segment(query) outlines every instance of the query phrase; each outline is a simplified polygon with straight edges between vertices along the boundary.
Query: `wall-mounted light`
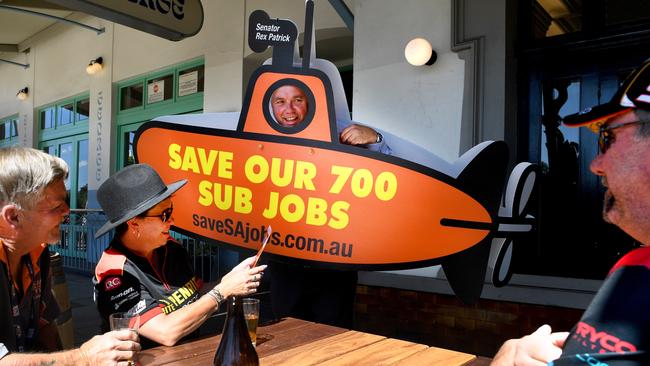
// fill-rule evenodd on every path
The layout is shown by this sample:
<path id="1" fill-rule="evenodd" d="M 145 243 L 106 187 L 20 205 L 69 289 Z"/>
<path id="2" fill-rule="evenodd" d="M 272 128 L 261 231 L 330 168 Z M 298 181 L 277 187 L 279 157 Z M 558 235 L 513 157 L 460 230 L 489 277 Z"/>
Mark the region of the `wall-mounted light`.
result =
<path id="1" fill-rule="evenodd" d="M 98 57 L 97 59 L 91 60 L 86 68 L 86 70 L 87 74 L 92 75 L 102 70 L 103 66 L 103 59 L 102 57 Z"/>
<path id="2" fill-rule="evenodd" d="M 28 87 L 24 87 L 17 92 L 16 97 L 19 100 L 23 101 L 27 99 L 29 94 L 29 90 Z"/>
<path id="3" fill-rule="evenodd" d="M 410 64 L 416 66 L 429 65 L 433 65 L 437 59 L 437 53 L 433 50 L 431 45 L 426 39 L 420 38 L 415 38 L 410 41 L 407 44 L 404 51 L 405 57 Z"/>

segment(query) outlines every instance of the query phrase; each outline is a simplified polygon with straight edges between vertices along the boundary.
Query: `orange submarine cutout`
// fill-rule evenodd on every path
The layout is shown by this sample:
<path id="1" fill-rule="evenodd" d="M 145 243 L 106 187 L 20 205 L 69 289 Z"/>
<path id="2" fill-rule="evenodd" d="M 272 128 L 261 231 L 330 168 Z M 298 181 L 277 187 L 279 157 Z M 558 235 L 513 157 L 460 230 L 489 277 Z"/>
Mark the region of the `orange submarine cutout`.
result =
<path id="1" fill-rule="evenodd" d="M 343 144 L 339 140 L 339 129 L 352 123 L 339 73 L 331 62 L 316 58 L 313 37 L 313 2 L 308 0 L 303 60 L 294 56 L 297 27 L 290 20 L 270 19 L 263 10 L 254 11 L 249 18 L 249 45 L 256 53 L 273 46 L 272 64 L 268 62 L 258 68 L 250 80 L 241 113 L 210 113 L 160 117 L 144 124 L 135 132 L 136 161 L 150 164 L 168 182 L 187 178 L 189 183 L 174 196 L 174 231 L 256 251 L 269 224 L 274 230 L 264 252 L 277 260 L 302 261 L 312 266 L 361 270 L 394 270 L 441 265 L 453 291 L 462 300 L 470 304 L 479 298 L 487 273 L 496 287 L 506 285 L 511 276 L 510 260 L 514 241 L 533 229 L 535 220 L 524 212 L 536 179 L 536 169 L 531 163 L 521 163 L 514 168 L 506 185 L 508 151 L 505 142 L 488 141 L 473 147 L 452 164 L 413 144 L 382 130 L 388 150 L 381 152 L 368 148 Z M 289 126 L 280 123 L 272 108 L 274 92 L 286 86 L 300 88 L 306 106 L 302 122 Z"/>

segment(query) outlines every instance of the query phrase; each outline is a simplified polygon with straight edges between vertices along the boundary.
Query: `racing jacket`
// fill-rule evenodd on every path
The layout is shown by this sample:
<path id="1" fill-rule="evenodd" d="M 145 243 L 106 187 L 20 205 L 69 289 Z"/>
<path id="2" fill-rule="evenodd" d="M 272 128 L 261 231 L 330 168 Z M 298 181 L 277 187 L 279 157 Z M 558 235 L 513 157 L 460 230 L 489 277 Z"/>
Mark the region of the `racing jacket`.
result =
<path id="1" fill-rule="evenodd" d="M 202 280 L 194 274 L 186 251 L 178 242 L 170 240 L 163 246 L 155 250 L 153 262 L 129 251 L 116 237 L 104 252 L 96 267 L 93 280 L 96 305 L 102 317 L 102 331 L 109 331 L 108 318 L 111 313 L 120 312 L 126 312 L 140 315 L 140 327 L 155 316 L 173 312 L 195 301 L 200 297 L 199 290 L 203 284 Z M 144 342 L 143 347 L 148 346 Z"/>
<path id="2" fill-rule="evenodd" d="M 579 321 L 571 331 L 566 341 L 561 358 L 549 364 L 554 366 L 577 365 L 607 366 L 612 365 L 650 365 L 650 358 L 648 352 L 650 344 L 650 247 L 643 247 L 632 251 L 620 259 L 611 270 L 600 289 Z"/>

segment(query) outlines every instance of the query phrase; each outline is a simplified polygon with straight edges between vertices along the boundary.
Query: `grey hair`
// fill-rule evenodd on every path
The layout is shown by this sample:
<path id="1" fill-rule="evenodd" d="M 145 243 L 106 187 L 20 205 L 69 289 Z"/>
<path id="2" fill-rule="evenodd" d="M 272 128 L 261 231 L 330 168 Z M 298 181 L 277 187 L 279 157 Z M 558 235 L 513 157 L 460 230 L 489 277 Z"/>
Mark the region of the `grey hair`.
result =
<path id="1" fill-rule="evenodd" d="M 642 123 L 644 124 L 640 124 L 637 130 L 637 136 L 644 138 L 650 138 L 650 123 Z M 650 111 L 642 109 L 637 108 L 634 112 L 639 120 L 644 121 L 650 121 Z"/>
<path id="2" fill-rule="evenodd" d="M 42 197 L 43 192 L 47 186 L 58 180 L 67 178 L 69 171 L 66 162 L 62 159 L 32 148 L 22 147 L 8 147 L 0 149 L 0 205 L 14 204 L 20 208 L 25 209 L 32 209 Z"/>

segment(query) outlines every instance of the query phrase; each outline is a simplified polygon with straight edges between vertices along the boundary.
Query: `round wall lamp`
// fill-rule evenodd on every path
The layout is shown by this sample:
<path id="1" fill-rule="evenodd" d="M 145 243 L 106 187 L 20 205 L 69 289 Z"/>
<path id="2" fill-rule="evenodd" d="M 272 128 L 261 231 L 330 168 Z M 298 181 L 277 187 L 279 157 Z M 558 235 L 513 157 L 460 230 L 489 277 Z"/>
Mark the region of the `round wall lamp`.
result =
<path id="1" fill-rule="evenodd" d="M 416 66 L 429 65 L 433 65 L 437 59 L 437 53 L 433 50 L 431 45 L 426 39 L 422 38 L 415 38 L 410 41 L 407 44 L 404 52 L 406 60 L 412 65 Z"/>
<path id="2" fill-rule="evenodd" d="M 29 90 L 28 87 L 24 87 L 24 88 L 19 90 L 16 95 L 16 98 L 21 101 L 23 101 L 27 99 L 29 94 Z"/>
<path id="3" fill-rule="evenodd" d="M 87 74 L 92 75 L 97 73 L 102 70 L 103 66 L 103 59 L 102 57 L 98 57 L 97 59 L 91 60 L 86 68 L 86 70 Z"/>

